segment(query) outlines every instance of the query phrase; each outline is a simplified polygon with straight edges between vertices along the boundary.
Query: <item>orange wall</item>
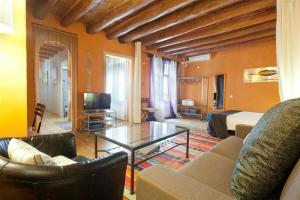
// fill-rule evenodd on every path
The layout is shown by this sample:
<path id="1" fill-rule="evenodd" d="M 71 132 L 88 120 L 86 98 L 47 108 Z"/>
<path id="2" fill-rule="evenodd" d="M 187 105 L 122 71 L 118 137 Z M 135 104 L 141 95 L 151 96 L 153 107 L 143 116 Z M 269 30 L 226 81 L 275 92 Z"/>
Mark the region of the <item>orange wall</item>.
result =
<path id="1" fill-rule="evenodd" d="M 32 17 L 30 8 L 27 8 L 27 22 L 28 38 L 27 37 L 28 44 L 28 89 L 29 87 L 28 94 L 28 124 L 32 123 L 33 110 L 35 103 L 34 74 L 34 55 L 31 24 L 34 23 L 39 24 L 64 31 L 72 33 L 78 35 L 78 79 L 77 83 L 78 87 L 77 95 L 78 111 L 78 116 L 80 116 L 82 106 L 83 102 L 83 92 L 86 91 L 87 83 L 86 69 L 87 61 L 87 55 L 89 51 L 92 56 L 92 90 L 98 92 L 104 91 L 104 52 L 110 52 L 123 55 L 130 56 L 134 59 L 134 48 L 133 44 L 121 44 L 116 40 L 108 40 L 103 32 L 96 34 L 92 35 L 86 33 L 84 24 L 79 23 L 75 23 L 67 28 L 62 27 L 59 25 L 59 21 L 55 16 L 51 15 L 47 16 L 46 20 L 38 20 Z"/>
<path id="2" fill-rule="evenodd" d="M 237 109 L 255 112 L 265 112 L 266 110 L 279 102 L 278 82 L 266 83 L 243 83 L 243 72 L 244 68 L 250 68 L 272 66 L 276 66 L 276 52 L 275 40 L 267 41 L 221 51 L 212 55 L 212 59 L 208 61 L 190 63 L 185 67 L 182 65 L 180 69 L 183 76 L 210 76 L 209 87 L 209 110 L 212 110 L 212 76 L 216 74 L 225 74 L 225 109 Z M 197 101 L 200 95 L 197 91 L 201 90 L 194 84 L 184 84 L 183 98 L 191 98 Z"/>
<path id="3" fill-rule="evenodd" d="M 1 95 L 0 100 L 0 137 L 19 137 L 27 135 L 27 108 L 26 75 L 26 28 L 25 24 L 26 20 L 26 0 L 20 0 L 13 4 L 14 30 L 13 34 L 4 34 L 0 33 L 0 91 Z"/>

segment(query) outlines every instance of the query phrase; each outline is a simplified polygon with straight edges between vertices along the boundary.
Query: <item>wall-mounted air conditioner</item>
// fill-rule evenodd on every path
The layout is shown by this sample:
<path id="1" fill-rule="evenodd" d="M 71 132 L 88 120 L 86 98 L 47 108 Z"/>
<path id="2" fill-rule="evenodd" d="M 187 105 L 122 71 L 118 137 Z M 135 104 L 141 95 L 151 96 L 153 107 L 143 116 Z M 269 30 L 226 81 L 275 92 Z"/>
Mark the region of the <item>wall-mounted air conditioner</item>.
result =
<path id="1" fill-rule="evenodd" d="M 191 57 L 190 56 L 188 62 L 193 62 L 206 61 L 211 59 L 211 54 L 202 54 L 204 55 L 200 55 Z"/>

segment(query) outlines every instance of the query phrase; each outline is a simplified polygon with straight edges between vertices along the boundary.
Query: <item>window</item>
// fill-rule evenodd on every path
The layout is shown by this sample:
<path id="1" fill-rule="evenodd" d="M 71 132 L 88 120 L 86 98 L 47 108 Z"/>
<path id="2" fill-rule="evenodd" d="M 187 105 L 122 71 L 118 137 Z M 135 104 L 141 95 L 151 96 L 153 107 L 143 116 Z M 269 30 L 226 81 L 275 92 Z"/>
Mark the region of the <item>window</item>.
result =
<path id="1" fill-rule="evenodd" d="M 131 60 L 125 57 L 120 56 L 110 55 L 106 54 L 105 57 L 106 70 L 105 83 L 106 81 L 105 87 L 106 93 L 110 93 L 111 95 L 111 109 L 116 110 L 118 119 L 126 120 L 128 118 L 127 116 L 128 110 L 127 112 L 128 106 L 128 84 L 129 72 L 128 74 L 129 67 Z"/>

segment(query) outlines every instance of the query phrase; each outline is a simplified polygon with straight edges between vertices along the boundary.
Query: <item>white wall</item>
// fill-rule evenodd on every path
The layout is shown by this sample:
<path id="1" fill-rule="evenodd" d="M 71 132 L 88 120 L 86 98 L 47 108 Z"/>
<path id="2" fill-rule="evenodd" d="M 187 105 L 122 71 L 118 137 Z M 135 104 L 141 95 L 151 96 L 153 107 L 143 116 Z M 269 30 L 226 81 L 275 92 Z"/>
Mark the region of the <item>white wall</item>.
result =
<path id="1" fill-rule="evenodd" d="M 40 102 L 46 105 L 46 110 L 50 112 L 54 113 L 60 116 L 61 117 L 63 117 L 63 105 L 62 82 L 62 72 L 64 67 L 66 67 L 67 63 L 67 52 L 65 49 L 64 51 L 60 51 L 59 53 L 48 59 L 43 63 L 41 63 L 40 67 L 39 78 L 40 98 Z M 48 73 L 48 78 L 47 76 Z"/>

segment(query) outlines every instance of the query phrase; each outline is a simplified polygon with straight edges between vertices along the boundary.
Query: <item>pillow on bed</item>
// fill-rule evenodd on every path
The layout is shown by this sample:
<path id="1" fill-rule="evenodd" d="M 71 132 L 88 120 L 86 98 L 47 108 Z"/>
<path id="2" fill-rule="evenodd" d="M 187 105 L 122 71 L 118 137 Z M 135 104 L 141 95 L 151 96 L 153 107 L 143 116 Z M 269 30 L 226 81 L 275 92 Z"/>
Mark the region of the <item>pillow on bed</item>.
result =
<path id="1" fill-rule="evenodd" d="M 282 186 L 294 165 L 299 158 L 300 154 L 300 99 L 294 99 L 279 104 L 268 111 L 264 115 L 257 124 L 251 131 L 241 149 L 232 177 L 231 188 L 234 196 L 238 199 L 264 199 L 268 197 L 276 191 L 281 191 Z"/>

